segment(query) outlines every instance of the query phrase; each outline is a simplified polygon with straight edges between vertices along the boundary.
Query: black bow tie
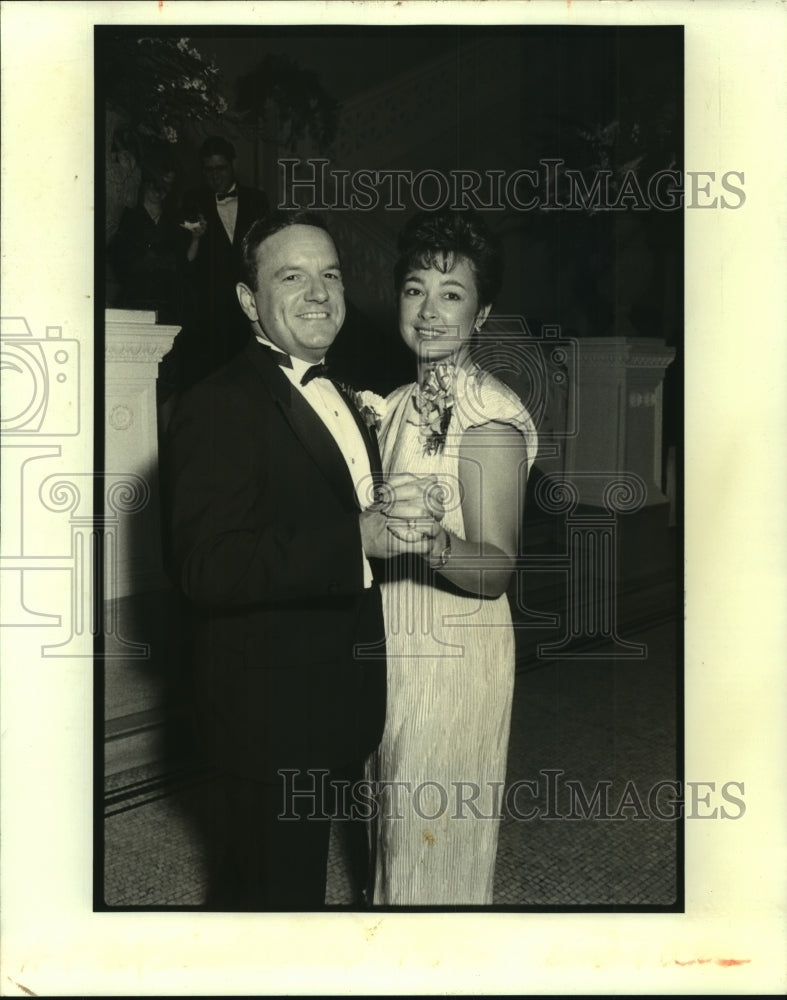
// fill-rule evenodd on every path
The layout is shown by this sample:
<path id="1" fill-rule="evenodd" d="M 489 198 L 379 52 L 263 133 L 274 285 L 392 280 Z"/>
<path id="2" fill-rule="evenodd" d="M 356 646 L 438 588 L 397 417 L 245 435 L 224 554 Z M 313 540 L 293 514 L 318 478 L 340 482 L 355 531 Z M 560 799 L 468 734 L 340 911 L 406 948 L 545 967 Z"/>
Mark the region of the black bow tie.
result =
<path id="1" fill-rule="evenodd" d="M 237 199 L 237 190 L 238 189 L 234 188 L 225 194 L 217 194 L 216 199 L 217 203 L 221 203 L 228 200 Z"/>
<path id="2" fill-rule="evenodd" d="M 311 381 L 316 378 L 324 378 L 328 377 L 328 368 L 324 363 L 320 363 L 311 366 L 305 371 L 301 379 L 301 385 L 305 386 Z"/>
<path id="3" fill-rule="evenodd" d="M 292 369 L 293 365 L 290 355 L 259 341 L 258 343 L 272 358 L 280 367 Z M 306 369 L 301 379 L 301 385 L 305 386 L 315 378 L 328 377 L 328 366 L 323 362 L 313 365 Z"/>
<path id="4" fill-rule="evenodd" d="M 288 354 L 273 348 L 268 345 L 258 341 L 259 346 L 264 349 L 279 366 L 286 368 L 292 369 L 293 365 L 290 357 Z"/>

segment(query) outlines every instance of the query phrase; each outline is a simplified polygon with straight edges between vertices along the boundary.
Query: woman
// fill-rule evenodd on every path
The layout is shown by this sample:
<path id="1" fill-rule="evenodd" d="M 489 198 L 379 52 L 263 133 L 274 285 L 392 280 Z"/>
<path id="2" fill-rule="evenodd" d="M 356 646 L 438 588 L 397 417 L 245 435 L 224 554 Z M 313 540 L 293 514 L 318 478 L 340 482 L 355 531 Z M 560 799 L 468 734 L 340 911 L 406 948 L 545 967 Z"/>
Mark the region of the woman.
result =
<path id="1" fill-rule="evenodd" d="M 122 308 L 157 311 L 158 322 L 164 324 L 182 323 L 184 311 L 184 276 L 187 261 L 195 251 L 197 236 L 178 223 L 171 209 L 170 198 L 176 175 L 170 164 L 155 164 L 144 167 L 137 207 L 125 209 L 118 228 L 108 247 L 108 257 L 120 287 L 116 297 L 116 305 Z"/>
<path id="2" fill-rule="evenodd" d="M 506 591 L 517 553 L 525 483 L 538 446 L 534 424 L 514 393 L 473 361 L 471 345 L 489 314 L 502 277 L 502 262 L 496 241 L 476 214 L 441 212 L 415 215 L 399 237 L 400 257 L 395 270 L 401 337 L 417 358 L 419 382 L 399 388 L 389 398 L 380 438 L 384 472 L 389 476 L 404 473 L 436 476 L 441 490 L 440 526 L 426 561 L 413 557 L 391 562 L 392 572 L 383 589 L 387 625 L 388 711 L 385 733 L 369 774 L 383 783 L 374 838 L 374 904 L 379 905 L 491 905 L 514 676 L 514 637 Z M 391 520 L 391 529 L 407 534 L 415 524 Z"/>

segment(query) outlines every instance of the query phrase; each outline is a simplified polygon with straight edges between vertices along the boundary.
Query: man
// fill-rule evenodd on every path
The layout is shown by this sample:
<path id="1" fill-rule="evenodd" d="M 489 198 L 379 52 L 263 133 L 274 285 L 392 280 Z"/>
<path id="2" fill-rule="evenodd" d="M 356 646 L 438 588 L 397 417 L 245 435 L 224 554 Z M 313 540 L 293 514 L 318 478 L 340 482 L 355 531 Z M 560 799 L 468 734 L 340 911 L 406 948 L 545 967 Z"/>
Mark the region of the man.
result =
<path id="1" fill-rule="evenodd" d="M 192 238 L 188 254 L 188 273 L 192 307 L 184 325 L 184 332 L 176 345 L 182 374 L 181 383 L 186 386 L 215 370 L 241 351 L 248 336 L 248 324 L 239 307 L 235 291 L 240 265 L 242 241 L 252 222 L 267 215 L 269 208 L 266 193 L 238 184 L 235 172 L 235 149 L 231 142 L 219 136 L 209 136 L 199 150 L 205 186 L 184 198 L 184 216 Z"/>
<path id="2" fill-rule="evenodd" d="M 381 472 L 376 440 L 345 393 L 326 378 L 320 363 L 342 325 L 346 308 L 336 248 L 318 215 L 297 211 L 259 221 L 248 231 L 243 250 L 244 281 L 237 286 L 239 302 L 255 333 L 240 356 L 185 394 L 170 424 L 168 461 L 174 557 L 179 583 L 196 610 L 194 644 L 202 739 L 220 775 L 216 820 L 219 850 L 212 876 L 210 906 L 222 909 L 318 909 L 324 904 L 329 828 L 331 778 L 358 778 L 364 757 L 379 743 L 384 720 L 386 673 L 381 601 L 371 562 L 394 553 L 429 554 L 434 543 L 431 523 L 414 533 L 388 531 L 389 519 L 371 504 L 370 483 Z M 395 515 L 407 518 L 422 514 L 425 481 L 397 486 Z"/>

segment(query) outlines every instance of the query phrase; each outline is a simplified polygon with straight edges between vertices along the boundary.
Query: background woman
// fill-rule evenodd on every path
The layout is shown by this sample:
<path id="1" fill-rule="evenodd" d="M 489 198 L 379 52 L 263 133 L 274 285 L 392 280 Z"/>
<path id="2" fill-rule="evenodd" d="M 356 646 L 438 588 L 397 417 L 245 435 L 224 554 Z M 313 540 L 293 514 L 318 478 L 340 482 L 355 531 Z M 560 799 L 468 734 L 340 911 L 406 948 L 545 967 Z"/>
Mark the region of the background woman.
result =
<path id="1" fill-rule="evenodd" d="M 184 275 L 187 258 L 194 237 L 180 226 L 171 201 L 176 172 L 172 164 L 165 161 L 146 163 L 143 168 L 137 207 L 124 209 L 119 226 L 108 247 L 108 259 L 119 287 L 112 303 L 120 308 L 157 311 L 159 324 L 182 324 L 184 311 Z"/>
<path id="2" fill-rule="evenodd" d="M 514 637 L 506 591 L 517 554 L 525 485 L 538 446 L 534 424 L 514 393 L 473 361 L 471 345 L 486 319 L 503 274 L 498 243 L 475 213 L 418 213 L 401 233 L 395 274 L 401 337 L 417 358 L 418 382 L 396 389 L 388 399 L 380 440 L 385 474 L 435 474 L 440 488 L 440 525 L 428 561 L 413 557 L 397 561 L 384 588 L 388 648 L 388 714 L 382 745 L 372 764 L 373 776 L 386 783 L 375 832 L 374 901 L 376 905 L 491 905 L 514 678 Z M 401 521 L 398 530 L 406 533 L 418 525 Z"/>

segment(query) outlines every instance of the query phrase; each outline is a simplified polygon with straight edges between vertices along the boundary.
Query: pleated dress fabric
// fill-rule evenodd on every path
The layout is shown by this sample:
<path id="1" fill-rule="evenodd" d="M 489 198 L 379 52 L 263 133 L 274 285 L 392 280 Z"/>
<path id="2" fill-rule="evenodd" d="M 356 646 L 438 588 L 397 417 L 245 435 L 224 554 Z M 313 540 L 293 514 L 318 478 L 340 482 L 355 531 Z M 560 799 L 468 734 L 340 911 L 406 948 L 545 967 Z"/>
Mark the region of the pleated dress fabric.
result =
<path id="1" fill-rule="evenodd" d="M 368 776 L 384 783 L 372 832 L 374 905 L 408 906 L 491 905 L 514 681 L 514 637 L 507 596 L 487 599 L 461 591 L 432 573 L 420 558 L 393 562 L 395 577 L 383 585 L 388 665 L 388 704 L 386 724 L 379 752 L 369 761 Z M 458 470 L 459 447 L 464 430 L 494 421 L 516 427 L 526 439 L 529 473 L 538 445 L 533 421 L 515 394 L 490 374 L 476 368 L 468 372 L 459 368 L 454 379 L 455 403 L 443 451 L 425 455 L 425 441 L 413 401 L 416 385 L 403 386 L 390 395 L 380 438 L 384 472 L 436 473 L 446 495 L 444 525 L 456 537 L 465 538 Z"/>

